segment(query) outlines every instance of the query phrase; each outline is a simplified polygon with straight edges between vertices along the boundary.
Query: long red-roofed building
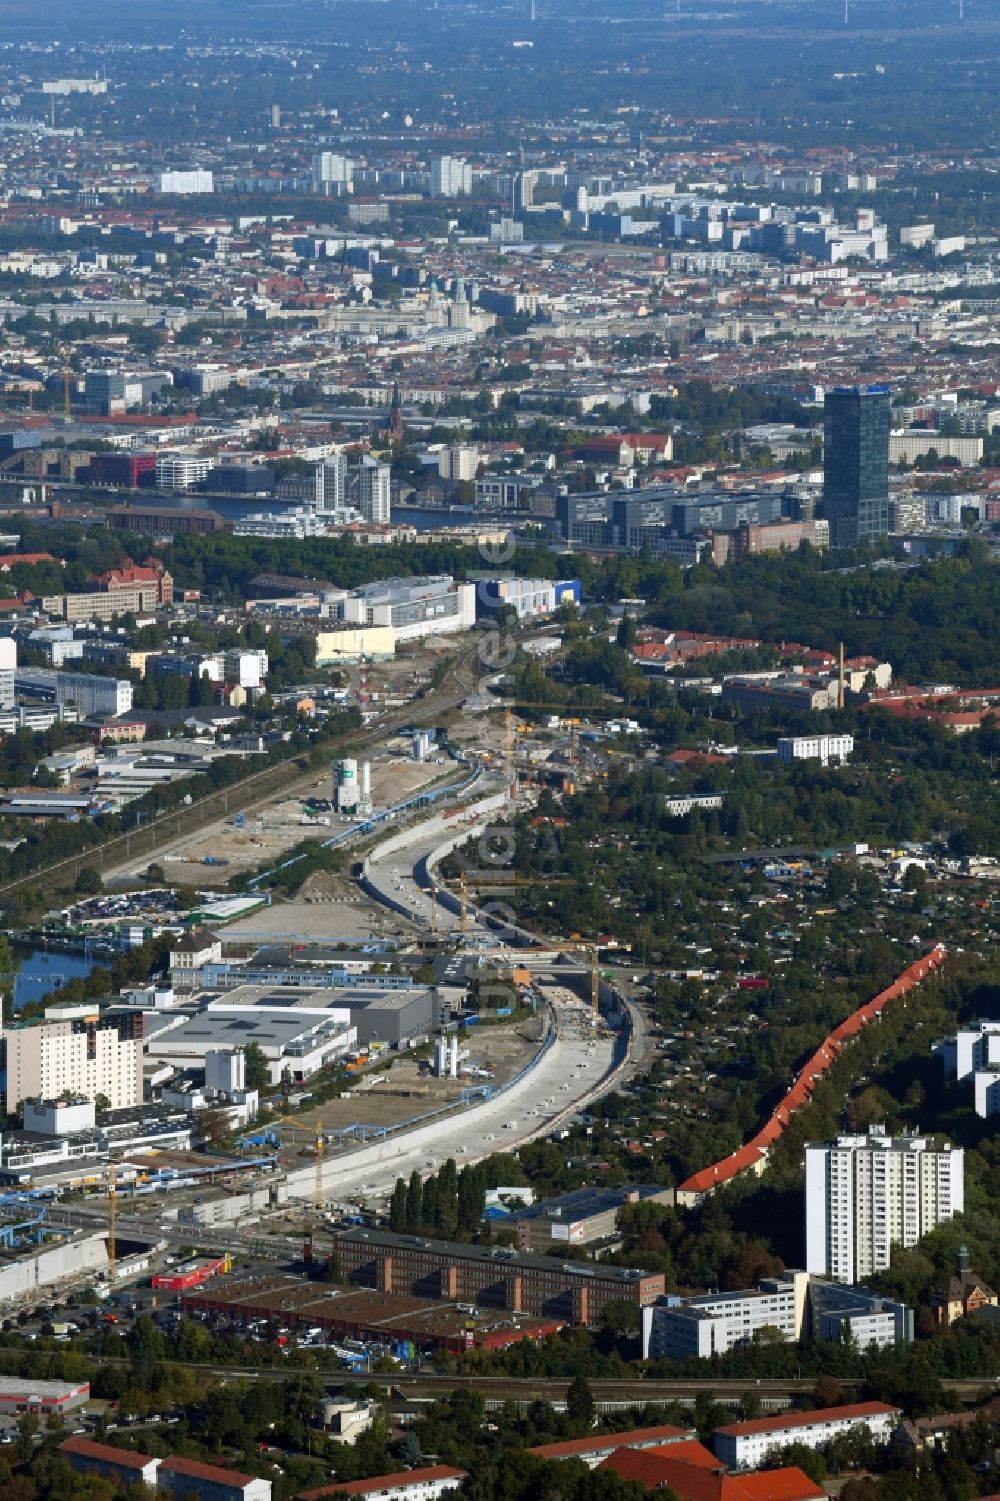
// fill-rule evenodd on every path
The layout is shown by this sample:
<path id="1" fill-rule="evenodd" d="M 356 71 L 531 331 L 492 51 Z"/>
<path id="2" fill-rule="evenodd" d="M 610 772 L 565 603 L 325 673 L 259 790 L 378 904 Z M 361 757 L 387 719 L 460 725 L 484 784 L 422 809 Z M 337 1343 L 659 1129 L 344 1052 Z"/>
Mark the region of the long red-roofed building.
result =
<path id="1" fill-rule="evenodd" d="M 793 1443 L 801 1444 L 817 1450 L 837 1437 L 857 1429 L 866 1429 L 876 1444 L 887 1444 L 902 1416 L 900 1409 L 881 1402 L 872 1401 L 733 1423 L 717 1429 L 713 1438 L 717 1458 L 729 1468 L 739 1470 L 760 1466 L 771 1452 Z"/>
<path id="2" fill-rule="evenodd" d="M 537 1457 L 548 1460 L 581 1459 L 592 1468 L 597 1467 L 615 1451 L 622 1448 L 639 1451 L 668 1447 L 672 1450 L 693 1440 L 693 1431 L 670 1425 L 656 1425 L 643 1428 L 556 1442 L 534 1447 L 529 1451 Z"/>
<path id="3" fill-rule="evenodd" d="M 696 1205 L 710 1192 L 747 1171 L 762 1172 L 771 1146 L 786 1130 L 792 1115 L 810 1100 L 818 1079 L 830 1068 L 844 1046 L 880 1015 L 888 1004 L 906 994 L 944 963 L 947 954 L 942 944 L 937 945 L 907 968 L 892 984 L 856 1010 L 832 1031 L 801 1068 L 792 1085 L 775 1108 L 771 1116 L 753 1138 L 728 1156 L 696 1172 L 678 1186 L 676 1193 L 677 1203 L 686 1206 Z"/>
<path id="4" fill-rule="evenodd" d="M 157 1477 L 157 1489 L 177 1501 L 271 1501 L 272 1486 L 270 1481 L 234 1470 L 174 1455 L 161 1461 Z"/>
<path id="5" fill-rule="evenodd" d="M 825 1492 L 796 1467 L 784 1467 L 743 1475 L 731 1475 L 701 1443 L 693 1442 L 664 1448 L 639 1451 L 623 1448 L 615 1450 L 600 1468 L 614 1471 L 623 1479 L 635 1482 L 650 1490 L 668 1489 L 681 1501 L 824 1501 Z"/>
<path id="6" fill-rule="evenodd" d="M 448 1492 L 457 1490 L 465 1478 L 465 1472 L 447 1465 L 435 1465 L 353 1481 L 330 1484 L 297 1493 L 296 1501 L 325 1501 L 325 1498 L 348 1497 L 361 1498 L 365 1501 L 432 1501 Z"/>

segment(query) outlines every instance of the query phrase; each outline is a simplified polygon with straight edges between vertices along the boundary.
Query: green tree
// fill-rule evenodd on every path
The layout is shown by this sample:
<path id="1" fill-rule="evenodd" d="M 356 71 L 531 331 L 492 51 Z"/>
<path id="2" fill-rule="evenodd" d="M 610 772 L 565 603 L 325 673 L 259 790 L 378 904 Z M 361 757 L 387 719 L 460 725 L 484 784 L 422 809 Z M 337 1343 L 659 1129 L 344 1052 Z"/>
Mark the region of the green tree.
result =
<path id="1" fill-rule="evenodd" d="M 407 1227 L 407 1189 L 405 1180 L 401 1177 L 397 1178 L 390 1205 L 390 1228 L 393 1232 L 402 1233 Z"/>
<path id="2" fill-rule="evenodd" d="M 406 1192 L 406 1229 L 411 1233 L 419 1232 L 423 1226 L 423 1196 L 421 1176 L 415 1168 L 410 1177 Z"/>
<path id="3" fill-rule="evenodd" d="M 270 1085 L 270 1074 L 266 1058 L 258 1043 L 250 1041 L 243 1049 L 245 1065 L 245 1080 L 247 1089 L 261 1091 L 266 1090 Z"/>
<path id="4" fill-rule="evenodd" d="M 596 1410 L 591 1388 L 584 1375 L 577 1375 L 572 1380 L 567 1391 L 566 1402 L 567 1415 L 573 1424 L 580 1430 L 588 1430 L 592 1425 Z"/>

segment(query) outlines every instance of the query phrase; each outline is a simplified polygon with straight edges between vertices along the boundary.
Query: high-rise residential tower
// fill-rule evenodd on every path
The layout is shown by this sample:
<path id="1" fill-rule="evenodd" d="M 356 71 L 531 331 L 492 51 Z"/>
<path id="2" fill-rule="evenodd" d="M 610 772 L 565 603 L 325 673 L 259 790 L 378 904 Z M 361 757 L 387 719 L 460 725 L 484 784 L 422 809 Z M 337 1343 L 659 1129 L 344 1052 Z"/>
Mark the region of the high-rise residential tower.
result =
<path id="1" fill-rule="evenodd" d="M 911 1247 L 926 1234 L 964 1209 L 964 1154 L 960 1148 L 938 1147 L 922 1136 L 889 1137 L 882 1126 L 871 1126 L 867 1135 L 842 1136 L 831 1142 L 806 1144 L 806 1265 L 808 1272 L 850 1285 L 889 1266 L 892 1246 Z"/>

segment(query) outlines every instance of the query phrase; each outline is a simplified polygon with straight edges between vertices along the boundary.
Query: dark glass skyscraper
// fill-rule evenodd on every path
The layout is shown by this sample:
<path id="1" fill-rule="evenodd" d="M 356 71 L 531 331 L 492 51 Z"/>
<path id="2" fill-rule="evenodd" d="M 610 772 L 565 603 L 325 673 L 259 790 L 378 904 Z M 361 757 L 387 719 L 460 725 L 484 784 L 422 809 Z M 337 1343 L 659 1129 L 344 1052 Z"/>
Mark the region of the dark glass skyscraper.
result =
<path id="1" fill-rule="evenodd" d="M 882 385 L 834 388 L 826 393 L 824 405 L 824 474 L 823 515 L 829 522 L 832 547 L 852 547 L 859 541 L 888 533 L 888 466 L 890 411 L 889 387 Z"/>

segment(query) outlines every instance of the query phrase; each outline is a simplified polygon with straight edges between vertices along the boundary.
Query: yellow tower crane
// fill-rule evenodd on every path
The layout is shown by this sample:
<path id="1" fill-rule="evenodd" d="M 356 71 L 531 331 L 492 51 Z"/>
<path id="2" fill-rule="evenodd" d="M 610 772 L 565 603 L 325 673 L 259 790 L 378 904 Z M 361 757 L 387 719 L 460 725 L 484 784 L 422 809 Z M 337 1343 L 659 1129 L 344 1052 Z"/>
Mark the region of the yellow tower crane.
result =
<path id="1" fill-rule="evenodd" d="M 323 1173 L 325 1140 L 322 1122 L 318 1121 L 316 1127 L 316 1167 L 315 1190 L 315 1205 L 318 1210 L 322 1209 L 324 1201 L 324 1192 Z"/>

